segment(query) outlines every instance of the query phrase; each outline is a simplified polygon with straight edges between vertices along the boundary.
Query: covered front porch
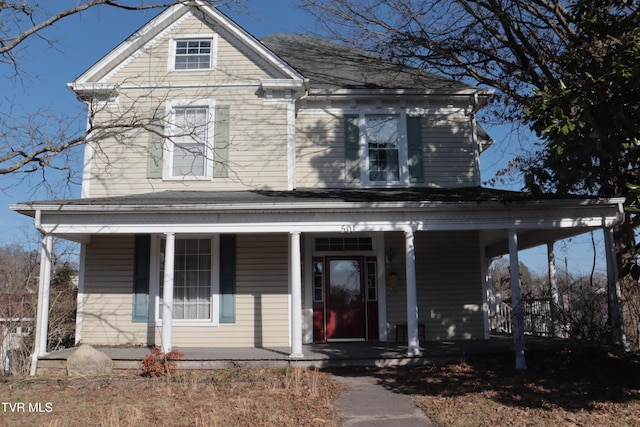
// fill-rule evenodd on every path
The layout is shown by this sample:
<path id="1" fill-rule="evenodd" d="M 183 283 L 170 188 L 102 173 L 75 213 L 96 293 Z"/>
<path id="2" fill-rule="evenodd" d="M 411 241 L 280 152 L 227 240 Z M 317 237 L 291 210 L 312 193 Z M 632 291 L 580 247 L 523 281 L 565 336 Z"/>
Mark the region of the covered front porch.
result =
<path id="1" fill-rule="evenodd" d="M 242 335 L 248 345 L 267 335 L 261 332 L 267 323 L 277 317 L 277 349 L 269 350 L 256 360 L 278 360 L 286 364 L 311 364 L 342 355 L 356 361 L 359 347 L 348 347 L 347 343 L 308 344 L 314 340 L 315 276 L 311 267 L 318 262 L 320 248 L 311 246 L 313 236 L 375 236 L 370 249 L 357 255 L 360 267 L 369 261 L 377 263 L 377 280 L 371 300 L 377 300 L 378 339 L 367 333 L 363 359 L 412 361 L 430 357 L 429 345 L 424 345 L 419 326 L 430 319 L 433 327 L 426 326 L 427 341 L 435 323 L 445 332 L 433 334 L 431 340 L 468 339 L 455 344 L 458 354 L 483 333 L 489 338 L 486 273 L 491 257 L 509 253 L 512 276 L 518 277 L 518 250 L 546 243 L 552 249 L 554 240 L 601 228 L 610 236 L 611 228 L 621 220 L 623 199 L 537 199 L 530 195 L 478 188 L 442 190 L 426 189 L 260 191 L 217 193 L 172 192 L 133 196 L 28 203 L 13 208 L 35 218 L 36 226 L 44 234 L 34 362 L 52 360 L 47 353 L 48 286 L 52 257 L 52 238 L 56 236 L 93 246 L 95 280 L 101 287 L 94 300 L 114 302 L 113 307 L 96 313 L 95 318 L 111 317 L 97 326 L 108 325 L 119 335 L 93 343 L 116 343 L 120 345 L 160 344 L 165 353 L 175 346 L 183 351 L 201 343 L 209 343 L 208 353 L 228 355 L 229 359 L 242 362 L 246 347 L 235 347 L 231 340 Z M 222 325 L 222 316 L 211 316 L 215 324 L 174 327 L 173 276 L 177 237 L 209 235 L 212 248 L 220 248 L 221 236 L 230 233 L 239 236 L 237 255 L 253 286 L 244 296 L 249 305 L 243 306 L 248 315 L 231 326 Z M 146 283 L 164 283 L 164 288 L 142 299 L 141 307 L 150 309 L 141 323 L 136 318 L 136 272 L 134 236 L 146 235 L 157 250 L 143 252 L 149 257 L 152 252 L 160 260 L 162 240 L 164 265 L 162 276 L 158 267 L 145 277 Z M 270 276 L 278 299 L 269 312 L 261 310 L 266 276 L 254 266 L 256 260 L 278 269 Z M 386 332 L 400 324 L 406 325 L 406 346 L 393 346 Z M 522 327 L 517 328 L 507 345 L 515 346 L 516 355 L 523 358 L 525 348 Z M 460 315 L 454 319 L 477 325 L 472 332 L 460 332 L 460 325 L 444 320 L 452 312 Z M 219 278 L 209 306 L 216 310 L 218 297 L 222 298 L 222 274 L 211 274 Z M 344 250 L 326 254 L 321 260 L 326 264 L 348 256 Z M 451 299 L 462 292 L 472 292 L 470 302 Z M 123 256 L 111 264 L 105 263 L 117 247 Z M 519 297 L 519 282 L 512 281 L 515 302 Z M 611 261 L 610 278 L 615 292 L 615 267 Z M 255 251 L 255 242 L 268 243 L 263 251 Z M 606 253 L 612 258 L 613 245 L 608 239 Z M 401 291 L 394 291 L 396 277 L 402 281 Z M 79 314 L 86 308 L 79 297 Z M 439 293 L 421 292 L 438 287 Z M 115 340 L 139 335 L 143 338 Z M 265 351 L 257 344 L 253 352 Z M 193 339 L 183 339 L 188 331 Z"/>

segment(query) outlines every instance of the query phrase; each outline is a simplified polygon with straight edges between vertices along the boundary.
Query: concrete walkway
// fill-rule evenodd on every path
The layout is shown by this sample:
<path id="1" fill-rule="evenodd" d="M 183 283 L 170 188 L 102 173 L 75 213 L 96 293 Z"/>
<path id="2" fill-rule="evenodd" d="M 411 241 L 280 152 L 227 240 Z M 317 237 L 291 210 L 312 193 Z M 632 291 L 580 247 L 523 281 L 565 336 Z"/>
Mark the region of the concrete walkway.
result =
<path id="1" fill-rule="evenodd" d="M 335 373 L 335 379 L 345 384 L 349 387 L 335 402 L 344 427 L 415 427 L 419 426 L 430 427 L 435 427 L 435 424 L 430 421 L 421 410 L 414 405 L 411 396 L 399 393 L 384 387 L 377 378 L 365 373 L 348 374 L 344 373 Z"/>

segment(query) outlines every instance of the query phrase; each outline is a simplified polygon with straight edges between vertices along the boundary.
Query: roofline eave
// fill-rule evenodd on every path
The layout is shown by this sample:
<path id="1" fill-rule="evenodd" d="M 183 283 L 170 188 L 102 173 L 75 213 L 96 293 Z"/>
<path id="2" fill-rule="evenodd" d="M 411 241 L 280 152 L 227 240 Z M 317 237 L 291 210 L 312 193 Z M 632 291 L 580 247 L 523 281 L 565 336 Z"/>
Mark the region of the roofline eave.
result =
<path id="1" fill-rule="evenodd" d="M 269 212 L 285 210 L 289 212 L 333 212 L 358 210 L 363 211 L 414 211 L 427 209 L 433 211 L 464 210 L 491 210 L 498 206 L 503 206 L 507 205 L 523 209 L 540 208 L 575 208 L 602 207 L 608 205 L 615 205 L 622 207 L 625 200 L 622 196 L 604 199 L 565 199 L 514 201 L 501 201 L 497 200 L 479 201 L 430 201 L 418 202 L 414 201 L 402 202 L 335 202 L 329 203 L 325 201 L 298 203 L 293 202 L 204 204 L 200 203 L 181 203 L 113 204 L 23 203 L 10 205 L 9 208 L 24 215 L 33 217 L 37 211 L 52 213 L 78 214 L 91 213 L 119 213 L 182 212 Z"/>
<path id="2" fill-rule="evenodd" d="M 493 95 L 494 91 L 475 88 L 453 90 L 437 89 L 403 88 L 398 88 L 352 89 L 348 88 L 326 89 L 310 88 L 308 96 L 311 97 L 315 96 L 324 97 L 328 96 L 337 97 L 377 97 L 387 95 L 397 95 L 434 96 L 482 96 L 489 97 Z M 313 81 L 310 85 L 313 86 Z"/>

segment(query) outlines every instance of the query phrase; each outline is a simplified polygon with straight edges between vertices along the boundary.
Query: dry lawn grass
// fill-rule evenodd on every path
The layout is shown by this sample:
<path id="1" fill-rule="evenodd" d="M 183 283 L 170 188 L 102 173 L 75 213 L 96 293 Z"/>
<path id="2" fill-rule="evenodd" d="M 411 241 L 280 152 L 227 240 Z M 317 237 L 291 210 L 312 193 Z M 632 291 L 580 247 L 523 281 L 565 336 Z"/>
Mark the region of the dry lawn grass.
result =
<path id="1" fill-rule="evenodd" d="M 298 369 L 231 369 L 202 372 L 179 372 L 170 381 L 144 379 L 136 376 L 90 379 L 34 379 L 12 380 L 0 385 L 0 402 L 25 403 L 25 411 L 11 412 L 9 407 L 0 408 L 0 426 L 89 426 L 236 426 L 337 426 L 339 422 L 332 403 L 343 387 L 333 382 L 329 374 L 317 371 Z M 39 403 L 42 412 L 29 412 L 29 405 Z M 48 402 L 52 410 L 46 413 Z"/>
<path id="2" fill-rule="evenodd" d="M 562 350 L 527 354 L 528 371 L 515 371 L 513 354 L 481 357 L 455 364 L 414 368 L 402 368 L 377 372 L 380 381 L 390 389 L 412 395 L 417 405 L 438 425 L 443 427 L 504 426 L 524 426 L 531 427 L 554 426 L 586 426 L 621 427 L 640 426 L 640 354 L 617 354 L 601 350 L 581 351 Z"/>
<path id="3" fill-rule="evenodd" d="M 51 403 L 51 413 L 11 412 L 0 407 L 0 426 L 7 426 L 253 426 L 339 426 L 340 422 L 333 404 L 344 388 L 333 380 L 330 372 L 295 369 L 238 369 L 201 372 L 180 372 L 169 381 L 144 379 L 135 375 L 95 379 L 12 379 L 0 384 L 0 402 Z M 598 426 L 617 427 L 640 426 L 640 354 L 620 354 L 604 351 L 561 350 L 527 354 L 528 371 L 516 371 L 512 354 L 467 358 L 463 363 L 390 369 L 357 369 L 364 374 L 375 376 L 387 389 L 412 396 L 418 406 L 440 427 L 507 426 Z"/>

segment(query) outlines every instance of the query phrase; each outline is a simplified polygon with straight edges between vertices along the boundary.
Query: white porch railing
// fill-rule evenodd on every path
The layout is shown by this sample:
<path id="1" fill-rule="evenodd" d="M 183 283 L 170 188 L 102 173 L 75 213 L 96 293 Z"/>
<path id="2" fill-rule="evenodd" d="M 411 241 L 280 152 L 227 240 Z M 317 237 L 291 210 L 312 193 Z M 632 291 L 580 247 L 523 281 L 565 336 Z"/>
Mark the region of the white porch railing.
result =
<path id="1" fill-rule="evenodd" d="M 507 304 L 503 302 L 500 302 L 497 307 L 496 315 L 497 319 L 496 326 L 496 332 L 501 333 L 505 333 L 510 334 L 513 332 L 512 315 L 512 308 Z"/>
<path id="2" fill-rule="evenodd" d="M 552 320 L 550 303 L 548 299 L 522 299 L 523 311 L 523 326 L 525 334 L 537 336 L 552 336 Z M 513 334 L 513 309 L 508 303 L 500 302 L 496 308 L 496 322 L 494 332 L 500 333 Z"/>

